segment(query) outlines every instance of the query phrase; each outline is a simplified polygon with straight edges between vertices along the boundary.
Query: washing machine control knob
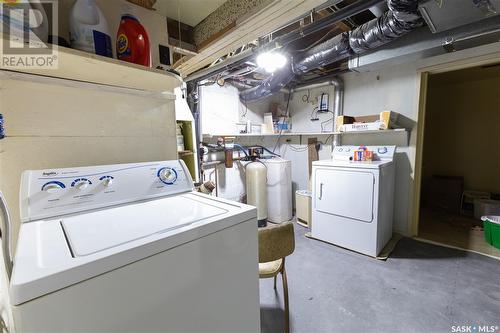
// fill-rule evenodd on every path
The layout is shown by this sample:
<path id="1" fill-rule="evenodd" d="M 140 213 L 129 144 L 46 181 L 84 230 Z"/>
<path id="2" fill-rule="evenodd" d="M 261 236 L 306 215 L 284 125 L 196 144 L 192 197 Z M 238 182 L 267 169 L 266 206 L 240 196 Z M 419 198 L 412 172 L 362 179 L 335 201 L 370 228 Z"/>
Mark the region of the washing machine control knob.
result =
<path id="1" fill-rule="evenodd" d="M 89 184 L 88 182 L 84 181 L 81 181 L 77 182 L 74 186 L 75 188 L 79 190 L 83 190 L 87 188 Z"/>
<path id="2" fill-rule="evenodd" d="M 58 182 L 51 182 L 44 184 L 42 188 L 42 191 L 53 194 L 58 192 L 64 188 L 65 187 L 62 183 Z"/>
<path id="3" fill-rule="evenodd" d="M 160 180 L 164 183 L 168 184 L 172 184 L 176 181 L 177 177 L 177 174 L 175 170 L 171 168 L 167 167 L 163 168 L 158 171 L 158 176 Z"/>
<path id="4" fill-rule="evenodd" d="M 104 178 L 102 182 L 105 187 L 109 187 L 112 186 L 113 182 L 113 179 L 111 178 Z"/>
<path id="5" fill-rule="evenodd" d="M 88 186 L 92 184 L 92 183 L 89 179 L 83 178 L 78 178 L 80 179 L 76 179 L 72 182 L 71 186 L 78 190 L 85 190 Z"/>

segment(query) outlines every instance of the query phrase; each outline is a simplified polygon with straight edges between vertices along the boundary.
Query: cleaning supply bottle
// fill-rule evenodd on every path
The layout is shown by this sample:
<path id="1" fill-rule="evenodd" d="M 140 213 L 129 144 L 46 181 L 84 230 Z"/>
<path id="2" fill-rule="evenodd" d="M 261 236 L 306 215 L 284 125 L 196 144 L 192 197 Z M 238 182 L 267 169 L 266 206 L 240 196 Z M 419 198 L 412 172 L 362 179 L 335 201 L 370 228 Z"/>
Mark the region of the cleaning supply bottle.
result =
<path id="1" fill-rule="evenodd" d="M 0 114 L 0 139 L 1 139 L 5 138 L 4 121 L 3 114 Z"/>
<path id="2" fill-rule="evenodd" d="M 77 49 L 96 54 L 113 58 L 112 44 L 109 32 L 108 24 L 106 19 L 94 0 L 77 0 L 72 7 L 70 14 L 70 39 L 71 47 Z"/>
<path id="3" fill-rule="evenodd" d="M 117 58 L 129 62 L 151 67 L 151 62 L 150 41 L 147 32 L 136 17 L 131 14 L 124 14 L 122 16 L 117 36 L 116 46 L 117 50 Z"/>

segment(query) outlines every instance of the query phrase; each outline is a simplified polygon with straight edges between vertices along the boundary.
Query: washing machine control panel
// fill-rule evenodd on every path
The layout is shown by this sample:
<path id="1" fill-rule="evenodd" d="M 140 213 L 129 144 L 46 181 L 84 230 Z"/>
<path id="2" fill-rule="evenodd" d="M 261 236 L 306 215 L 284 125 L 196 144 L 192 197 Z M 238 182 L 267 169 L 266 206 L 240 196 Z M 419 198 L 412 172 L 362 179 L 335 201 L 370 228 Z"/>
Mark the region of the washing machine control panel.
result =
<path id="1" fill-rule="evenodd" d="M 190 174 L 182 160 L 167 161 L 85 167 L 29 171 L 25 171 L 22 176 L 21 187 L 21 221 L 26 222 L 101 208 L 159 197 L 188 192 L 193 190 L 193 184 Z"/>

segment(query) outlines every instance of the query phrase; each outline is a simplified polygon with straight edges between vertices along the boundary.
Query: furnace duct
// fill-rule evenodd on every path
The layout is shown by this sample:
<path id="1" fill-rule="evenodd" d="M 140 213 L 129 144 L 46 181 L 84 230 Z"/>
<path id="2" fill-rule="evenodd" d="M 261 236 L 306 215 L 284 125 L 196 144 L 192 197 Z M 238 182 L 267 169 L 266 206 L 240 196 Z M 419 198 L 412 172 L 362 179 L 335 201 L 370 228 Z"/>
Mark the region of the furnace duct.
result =
<path id="1" fill-rule="evenodd" d="M 239 97 L 244 101 L 253 101 L 261 99 L 280 90 L 293 80 L 295 75 L 301 75 L 311 70 L 346 58 L 356 54 L 360 54 L 378 48 L 424 24 L 418 11 L 418 0 L 386 0 L 389 10 L 381 16 L 370 21 L 349 32 L 342 33 L 308 50 L 286 67 L 274 73 L 263 81 L 259 86 L 242 91 Z"/>

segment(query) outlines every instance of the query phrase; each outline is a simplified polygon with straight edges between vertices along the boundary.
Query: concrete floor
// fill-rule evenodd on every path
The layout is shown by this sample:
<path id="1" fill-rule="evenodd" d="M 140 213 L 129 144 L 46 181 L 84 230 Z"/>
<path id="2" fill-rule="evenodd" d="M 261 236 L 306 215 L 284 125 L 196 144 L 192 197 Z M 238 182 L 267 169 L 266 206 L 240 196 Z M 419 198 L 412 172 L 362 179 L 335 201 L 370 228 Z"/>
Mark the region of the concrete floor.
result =
<path id="1" fill-rule="evenodd" d="M 387 261 L 380 261 L 318 241 L 305 238 L 306 229 L 296 225 L 296 251 L 287 260 L 287 270 L 289 283 L 291 332 L 452 332 L 452 325 L 472 325 L 472 332 L 478 332 L 477 325 L 500 326 L 500 261 L 480 255 L 428 244 L 405 238 L 401 240 Z M 279 282 L 277 292 L 273 290 L 272 279 L 265 279 L 260 282 L 261 314 L 261 332 L 283 332 L 282 286 Z"/>
<path id="2" fill-rule="evenodd" d="M 484 240 L 484 234 L 482 226 L 482 221 L 474 219 L 470 217 L 454 215 L 439 211 L 434 211 L 427 209 L 421 209 L 420 216 L 419 230 L 418 237 L 427 240 L 463 249 L 466 249 L 498 258 L 500 258 L 500 249 L 493 247 Z"/>

